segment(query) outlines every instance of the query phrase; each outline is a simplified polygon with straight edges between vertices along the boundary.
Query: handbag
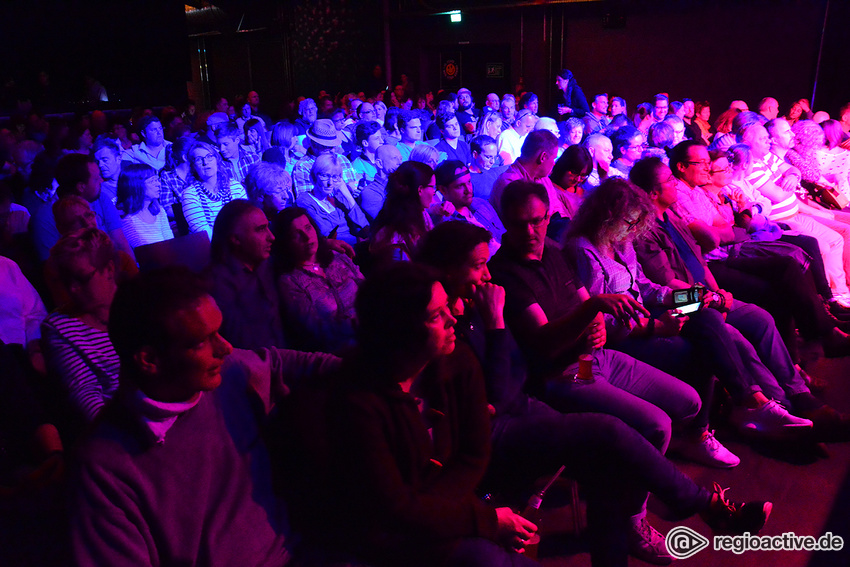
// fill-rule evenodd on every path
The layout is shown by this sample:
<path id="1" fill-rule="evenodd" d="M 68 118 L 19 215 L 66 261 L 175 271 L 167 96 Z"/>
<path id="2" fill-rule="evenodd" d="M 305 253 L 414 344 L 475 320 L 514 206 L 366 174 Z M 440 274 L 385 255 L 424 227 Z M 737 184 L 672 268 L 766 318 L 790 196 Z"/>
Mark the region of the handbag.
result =
<path id="1" fill-rule="evenodd" d="M 850 199 L 837 190 L 835 187 L 807 181 L 801 181 L 801 185 L 805 188 L 811 197 L 817 202 L 828 209 L 835 210 L 842 210 L 850 203 Z"/>

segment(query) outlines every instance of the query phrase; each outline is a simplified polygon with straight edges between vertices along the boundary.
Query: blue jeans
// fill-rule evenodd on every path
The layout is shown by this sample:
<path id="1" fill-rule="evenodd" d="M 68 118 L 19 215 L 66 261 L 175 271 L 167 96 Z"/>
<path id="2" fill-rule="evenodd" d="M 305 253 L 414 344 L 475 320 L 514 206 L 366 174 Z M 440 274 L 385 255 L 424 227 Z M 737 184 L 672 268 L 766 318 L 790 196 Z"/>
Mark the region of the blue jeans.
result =
<path id="1" fill-rule="evenodd" d="M 685 424 L 697 415 L 701 407 L 699 395 L 691 386 L 658 369 L 617 351 L 602 349 L 594 354 L 593 373 L 596 380 L 591 383 L 581 383 L 573 381 L 569 378 L 577 372 L 578 364 L 570 365 L 561 378 L 549 380 L 545 386 L 542 400 L 557 410 L 565 413 L 586 412 L 605 413 L 619 418 L 640 433 L 663 454 L 669 445 L 672 424 Z"/>
<path id="2" fill-rule="evenodd" d="M 733 308 L 727 315 L 726 323 L 738 331 L 744 340 L 738 341 L 740 354 L 754 382 L 767 397 L 787 404 L 790 396 L 802 393 L 810 393 L 809 389 L 794 363 L 770 314 L 760 307 L 736 299 L 733 303 Z"/>

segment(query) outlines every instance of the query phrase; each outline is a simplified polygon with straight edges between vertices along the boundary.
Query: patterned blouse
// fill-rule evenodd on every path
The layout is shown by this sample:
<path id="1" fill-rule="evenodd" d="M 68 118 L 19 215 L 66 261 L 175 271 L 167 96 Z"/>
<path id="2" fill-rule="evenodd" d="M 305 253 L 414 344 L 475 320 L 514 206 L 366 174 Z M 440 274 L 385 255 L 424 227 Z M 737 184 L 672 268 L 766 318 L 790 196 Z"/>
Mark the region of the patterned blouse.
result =
<path id="1" fill-rule="evenodd" d="M 291 332 L 287 342 L 297 348 L 311 351 L 334 352 L 353 343 L 355 314 L 354 302 L 358 287 L 363 277 L 358 267 L 347 256 L 334 252 L 332 261 L 324 270 L 324 276 L 309 269 L 299 268 L 279 276 L 278 287 L 283 305 L 284 326 Z"/>

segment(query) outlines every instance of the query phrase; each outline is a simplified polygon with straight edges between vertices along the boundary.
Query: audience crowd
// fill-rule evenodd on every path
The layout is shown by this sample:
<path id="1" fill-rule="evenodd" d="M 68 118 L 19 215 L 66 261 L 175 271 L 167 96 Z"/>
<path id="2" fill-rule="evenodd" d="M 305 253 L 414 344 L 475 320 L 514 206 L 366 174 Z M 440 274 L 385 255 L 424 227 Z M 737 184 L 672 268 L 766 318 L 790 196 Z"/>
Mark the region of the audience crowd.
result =
<path id="1" fill-rule="evenodd" d="M 0 279 L 0 359 L 0 552 L 14 564 L 147 565 L 532 565 L 538 526 L 521 510 L 540 479 L 562 468 L 586 493 L 589 548 L 594 566 L 625 566 L 630 555 L 661 566 L 672 561 L 663 536 L 646 521 L 650 493 L 681 519 L 698 513 L 712 529 L 756 534 L 771 515 L 772 502 L 732 502 L 720 486 L 700 487 L 677 468 L 667 452 L 707 467 L 732 468 L 740 463 L 714 429 L 791 443 L 850 440 L 850 420 L 813 395 L 824 383 L 806 373 L 800 346 L 822 348 L 825 357 L 850 357 L 850 103 L 834 121 L 798 99 L 780 116 L 781 103 L 768 96 L 752 112 L 742 100 L 724 107 L 660 93 L 630 111 L 623 97 L 584 92 L 566 68 L 555 79 L 551 110 L 544 112 L 535 93 L 473 93 L 468 89 L 416 97 L 408 80 L 390 92 L 302 98 L 293 119 L 276 122 L 261 111 L 259 93 L 216 101 L 214 109 L 139 109 L 128 121 L 96 111 L 69 119 L 32 113 L 0 131 Z"/>

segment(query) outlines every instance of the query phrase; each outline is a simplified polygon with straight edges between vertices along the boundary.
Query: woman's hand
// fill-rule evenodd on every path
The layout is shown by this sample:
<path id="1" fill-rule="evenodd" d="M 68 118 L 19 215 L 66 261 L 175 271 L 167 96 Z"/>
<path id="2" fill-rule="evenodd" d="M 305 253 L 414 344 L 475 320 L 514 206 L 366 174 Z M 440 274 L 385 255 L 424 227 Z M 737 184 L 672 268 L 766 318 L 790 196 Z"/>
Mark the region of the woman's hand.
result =
<path id="1" fill-rule="evenodd" d="M 557 109 L 559 115 L 563 115 L 568 114 L 572 112 L 572 109 L 567 106 L 563 105 L 559 105 Z"/>
<path id="2" fill-rule="evenodd" d="M 503 287 L 488 282 L 474 287 L 472 298 L 475 304 L 479 309 L 485 325 L 488 330 L 505 328 L 504 314 L 505 300 L 506 295 Z"/>
<path id="3" fill-rule="evenodd" d="M 678 336 L 682 327 L 688 320 L 687 316 L 675 316 L 676 310 L 667 310 L 656 321 L 654 332 L 655 336 L 662 337 L 673 337 Z"/>
<path id="4" fill-rule="evenodd" d="M 508 547 L 517 551 L 521 551 L 528 539 L 532 537 L 537 531 L 537 525 L 517 514 L 507 507 L 496 508 L 498 527 L 497 535 L 499 542 Z"/>
<path id="5" fill-rule="evenodd" d="M 624 294 L 600 294 L 590 298 L 588 301 L 592 301 L 597 311 L 611 315 L 623 321 L 630 319 L 637 321 L 642 317 L 649 317 L 650 313 L 639 303 L 631 297 Z"/>

